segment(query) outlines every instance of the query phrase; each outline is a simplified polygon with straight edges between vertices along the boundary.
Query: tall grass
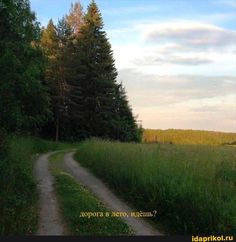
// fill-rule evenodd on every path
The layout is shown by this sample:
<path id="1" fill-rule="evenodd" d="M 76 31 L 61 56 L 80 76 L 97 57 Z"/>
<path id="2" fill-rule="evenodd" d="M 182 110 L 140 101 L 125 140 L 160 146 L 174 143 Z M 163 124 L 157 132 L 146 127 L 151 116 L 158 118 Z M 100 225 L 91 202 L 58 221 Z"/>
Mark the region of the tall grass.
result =
<path id="1" fill-rule="evenodd" d="M 158 143 L 156 142 L 163 143 L 185 144 L 193 144 L 202 145 L 200 144 L 209 145 L 213 145 L 230 144 L 236 142 L 236 133 L 230 133 L 218 132 L 210 131 L 188 130 L 177 130 L 175 129 L 163 130 L 145 129 L 143 135 L 143 142 L 148 143 Z"/>
<path id="2" fill-rule="evenodd" d="M 154 221 L 160 222 L 170 228 L 170 233 L 177 234 L 191 234 L 195 233 L 206 234 L 236 234 L 236 150 L 234 147 L 212 146 L 174 145 L 127 144 L 115 142 L 108 142 L 95 140 L 91 140 L 83 143 L 78 150 L 75 157 L 81 164 L 87 167 L 103 179 L 122 196 L 131 203 L 138 209 L 149 211 L 157 210 L 159 212 Z"/>
<path id="3" fill-rule="evenodd" d="M 5 150 L 0 157 L 0 235 L 15 235 L 34 234 L 37 226 L 37 200 L 36 185 L 33 174 L 33 154 L 38 153 L 42 153 L 51 150 L 61 149 L 66 147 L 69 145 L 50 142 L 35 138 L 9 137 L 4 148 Z"/>

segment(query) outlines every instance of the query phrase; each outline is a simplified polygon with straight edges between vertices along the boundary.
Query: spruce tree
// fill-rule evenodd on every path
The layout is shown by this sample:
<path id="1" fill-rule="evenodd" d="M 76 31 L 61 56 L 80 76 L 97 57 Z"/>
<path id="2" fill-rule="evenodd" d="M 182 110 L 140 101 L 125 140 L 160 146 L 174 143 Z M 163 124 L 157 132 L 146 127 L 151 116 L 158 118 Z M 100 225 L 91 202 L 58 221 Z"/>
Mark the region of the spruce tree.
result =
<path id="1" fill-rule="evenodd" d="M 106 34 L 102 29 L 103 27 L 103 23 L 101 15 L 94 1 L 88 6 L 88 10 L 84 18 L 84 23 L 81 28 L 80 33 L 75 42 L 76 53 L 77 79 L 72 81 L 68 80 L 70 85 L 72 86 L 70 95 L 72 104 L 71 111 L 72 117 L 74 114 L 74 120 L 76 120 L 80 127 L 77 127 L 87 136 L 95 136 L 110 137 L 111 129 L 111 122 L 114 115 L 113 110 L 115 83 L 117 73 L 114 64 L 114 60 L 112 54 L 111 47 L 107 39 Z M 76 116 L 80 117 L 77 120 Z"/>
<path id="2" fill-rule="evenodd" d="M 116 114 L 116 121 L 113 123 L 115 124 L 114 131 L 116 131 L 115 135 L 115 139 L 117 139 L 121 141 L 134 142 L 139 142 L 141 141 L 142 131 L 141 127 L 139 128 L 133 115 L 132 110 L 132 109 L 129 104 L 128 101 L 125 89 L 122 84 L 117 85 L 116 92 L 115 101 L 116 99 L 116 106 L 115 110 Z"/>
<path id="3" fill-rule="evenodd" d="M 115 67 L 115 63 L 111 46 L 103 29 L 103 22 L 101 14 L 95 2 L 93 0 L 89 6 L 79 33 L 73 42 L 74 48 L 73 62 L 76 72 L 73 78 L 67 80 L 70 87 L 70 100 L 69 111 L 78 134 L 83 136 L 84 138 L 94 136 L 113 139 L 119 139 L 123 141 L 137 141 L 136 130 L 137 132 L 137 126 L 123 89 L 116 83 L 117 71 Z"/>

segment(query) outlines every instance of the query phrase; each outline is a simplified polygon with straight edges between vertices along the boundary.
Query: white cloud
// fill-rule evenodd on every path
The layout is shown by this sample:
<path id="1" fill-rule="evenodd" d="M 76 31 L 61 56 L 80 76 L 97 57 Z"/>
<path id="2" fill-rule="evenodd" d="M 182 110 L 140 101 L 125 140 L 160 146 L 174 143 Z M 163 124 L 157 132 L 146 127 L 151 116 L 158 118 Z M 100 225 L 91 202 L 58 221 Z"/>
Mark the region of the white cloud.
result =
<path id="1" fill-rule="evenodd" d="M 157 107 L 176 104 L 192 100 L 200 100 L 204 98 L 212 98 L 221 96 L 232 95 L 236 93 L 236 77 L 228 76 L 199 76 L 189 75 L 167 76 L 151 75 L 143 74 L 139 72 L 132 69 L 125 69 L 119 71 L 119 79 L 122 80 L 126 87 L 130 98 L 131 103 L 135 106 L 150 107 Z"/>
<path id="2" fill-rule="evenodd" d="M 168 43 L 173 42 L 184 46 L 186 50 L 189 49 L 196 49 L 200 48 L 202 49 L 224 47 L 231 45 L 235 47 L 236 45 L 236 31 L 227 30 L 214 25 L 184 21 L 180 22 L 168 22 L 159 24 L 155 24 L 140 26 L 142 30 L 142 39 L 145 41 L 149 41 L 159 43 L 163 43 L 161 42 Z"/>
<path id="3" fill-rule="evenodd" d="M 235 57 L 236 43 L 236 31 L 227 30 L 210 24 L 196 23 L 182 20 L 181 22 L 167 22 L 159 24 L 154 24 L 148 23 L 141 25 L 137 25 L 132 31 L 132 36 L 137 36 L 137 40 L 128 41 L 129 37 L 128 29 L 114 30 L 109 33 L 115 38 L 114 34 L 121 35 L 122 43 L 113 46 L 115 59 L 118 69 L 129 68 L 135 68 L 146 73 L 165 75 L 188 74 L 197 74 L 204 75 L 211 72 L 215 75 L 236 75 L 235 71 L 236 61 Z"/>
<path id="4" fill-rule="evenodd" d="M 161 23 L 148 23 L 136 25 L 132 30 L 132 37 L 135 32 L 136 40 L 128 41 L 124 41 L 114 46 L 114 54 L 119 72 L 118 81 L 122 79 L 135 114 L 139 114 L 139 119 L 143 120 L 143 126 L 146 128 L 183 128 L 228 131 L 236 132 L 236 60 L 235 56 L 236 46 L 236 31 L 221 28 L 212 24 L 199 23 L 183 20 Z M 129 35 L 128 29 L 122 29 L 120 34 L 128 39 Z"/>
<path id="5" fill-rule="evenodd" d="M 222 4 L 235 8 L 236 8 L 236 1 L 234 0 L 219 0 L 219 3 Z"/>
<path id="6" fill-rule="evenodd" d="M 148 75 L 133 69 L 124 69 L 119 71 L 119 79 L 122 79 L 135 114 L 139 114 L 139 120 L 142 120 L 144 128 L 157 128 L 166 129 L 170 128 L 215 130 L 236 132 L 236 76 L 204 76 L 186 75 L 170 76 Z"/>
<path id="7" fill-rule="evenodd" d="M 207 57 L 195 54 L 188 55 L 188 56 L 181 54 L 182 55 L 176 54 L 168 54 L 170 53 L 163 54 L 161 55 L 157 53 L 156 55 L 146 56 L 141 59 L 138 59 L 134 60 L 134 64 L 135 63 L 138 65 L 162 65 L 167 63 L 171 64 L 180 65 L 187 65 L 187 66 L 191 65 L 195 66 L 197 65 L 208 64 L 213 62 L 213 59 L 211 59 Z"/>

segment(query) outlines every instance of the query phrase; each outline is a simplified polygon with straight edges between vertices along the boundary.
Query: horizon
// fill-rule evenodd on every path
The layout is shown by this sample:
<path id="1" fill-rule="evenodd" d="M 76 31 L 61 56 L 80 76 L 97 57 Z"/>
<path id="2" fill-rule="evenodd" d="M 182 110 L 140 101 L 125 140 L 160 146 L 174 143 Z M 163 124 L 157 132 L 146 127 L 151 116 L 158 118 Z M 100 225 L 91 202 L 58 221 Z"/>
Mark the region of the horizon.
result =
<path id="1" fill-rule="evenodd" d="M 191 131 L 196 132 L 194 131 L 199 132 L 208 132 L 219 133 L 232 134 L 236 134 L 236 132 L 231 132 L 215 130 L 207 130 L 201 129 L 203 130 L 195 129 L 186 129 L 170 128 L 165 129 L 153 128 L 142 128 L 145 130 L 151 130 L 155 131 L 155 130 L 159 131 L 157 130 L 164 131 L 168 131 L 172 130 L 177 131 Z"/>
<path id="2" fill-rule="evenodd" d="M 169 0 L 164 2 L 153 0 L 146 1 L 142 0 L 136 1 L 128 0 L 114 1 L 96 0 L 104 21 L 104 27 L 114 52 L 115 63 L 119 74 L 117 80 L 122 81 L 125 87 L 129 101 L 135 115 L 139 115 L 138 120 L 142 120 L 142 126 L 146 129 L 181 129 L 236 133 L 236 60 L 235 56 L 236 50 L 236 0 L 209 0 L 205 1 Z M 44 27 L 52 17 L 54 23 L 69 11 L 70 3 L 75 1 L 59 0 L 55 8 L 53 1 L 40 0 L 31 0 L 31 8 L 36 14 L 37 18 Z M 80 1 L 85 11 L 90 0 Z"/>

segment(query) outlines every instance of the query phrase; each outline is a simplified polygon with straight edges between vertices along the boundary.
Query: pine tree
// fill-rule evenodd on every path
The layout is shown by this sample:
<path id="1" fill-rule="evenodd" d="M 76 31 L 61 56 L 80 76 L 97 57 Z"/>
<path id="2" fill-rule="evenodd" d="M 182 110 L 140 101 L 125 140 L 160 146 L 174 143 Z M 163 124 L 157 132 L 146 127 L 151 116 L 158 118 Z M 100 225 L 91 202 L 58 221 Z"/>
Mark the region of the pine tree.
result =
<path id="1" fill-rule="evenodd" d="M 81 27 L 83 24 L 83 13 L 81 4 L 78 2 L 77 2 L 73 4 L 72 2 L 71 7 L 68 15 L 65 16 L 65 20 L 66 22 L 70 27 L 70 28 L 75 35 L 78 35 L 80 31 Z"/>
<path id="2" fill-rule="evenodd" d="M 44 127 L 44 136 L 53 137 L 54 135 L 56 140 L 61 139 L 70 139 L 77 132 L 76 123 L 73 123 L 73 119 L 70 115 L 70 107 L 69 103 L 72 103 L 68 95 L 71 86 L 67 82 L 68 78 L 71 82 L 76 75 L 74 59 L 75 48 L 73 43 L 76 37 L 78 37 L 80 26 L 82 22 L 82 8 L 79 2 L 71 5 L 70 13 L 58 21 L 57 27 L 55 27 L 51 19 L 47 27 L 48 28 L 42 30 L 41 44 L 48 61 L 45 76 L 47 82 L 50 90 L 51 91 L 54 119 Z"/>
<path id="3" fill-rule="evenodd" d="M 0 117 L 0 126 L 11 132 L 26 132 L 35 133 L 47 120 L 50 113 L 49 106 L 49 97 L 46 88 L 43 84 L 43 56 L 39 46 L 39 28 L 35 18 L 35 15 L 31 12 L 28 0 L 1 0 L 0 3 L 0 85 L 0 108 L 1 112 Z"/>
<path id="4" fill-rule="evenodd" d="M 67 42 L 67 40 L 71 34 L 70 28 L 69 28 L 64 18 L 59 22 L 56 28 L 52 20 L 49 21 L 47 28 L 42 30 L 41 39 L 41 45 L 44 51 L 47 61 L 45 75 L 46 82 L 49 88 L 51 96 L 52 102 L 52 109 L 54 117 L 52 121 L 48 123 L 44 130 L 48 133 L 49 137 L 54 135 L 57 142 L 58 140 L 63 127 L 64 118 L 66 110 L 66 99 L 67 85 L 65 79 L 65 53 Z M 55 135 L 49 132 L 54 131 Z"/>

